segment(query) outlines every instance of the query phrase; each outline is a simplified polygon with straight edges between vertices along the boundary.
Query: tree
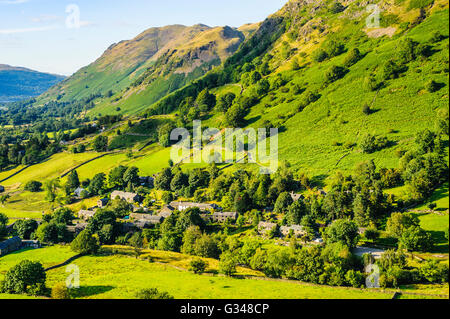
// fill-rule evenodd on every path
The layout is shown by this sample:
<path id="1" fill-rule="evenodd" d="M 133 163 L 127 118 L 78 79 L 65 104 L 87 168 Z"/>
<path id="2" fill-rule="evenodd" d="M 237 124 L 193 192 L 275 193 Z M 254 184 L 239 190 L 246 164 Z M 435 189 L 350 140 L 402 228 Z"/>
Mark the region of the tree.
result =
<path id="1" fill-rule="evenodd" d="M 124 175 L 128 168 L 124 166 L 120 165 L 121 166 L 116 167 L 109 172 L 108 179 L 108 183 L 111 188 L 119 188 L 123 189 L 126 185 L 124 181 Z"/>
<path id="2" fill-rule="evenodd" d="M 185 254 L 191 255 L 195 255 L 194 245 L 197 240 L 198 239 L 202 236 L 202 232 L 198 226 L 192 226 L 187 229 L 186 230 L 183 235 L 183 244 L 181 248 L 181 252 Z"/>
<path id="3" fill-rule="evenodd" d="M 73 170 L 69 175 L 66 183 L 66 187 L 72 192 L 80 186 L 80 183 L 77 171 L 75 170 Z"/>
<path id="4" fill-rule="evenodd" d="M 18 220 L 15 222 L 13 227 L 14 231 L 17 235 L 18 236 L 23 239 L 28 240 L 30 239 L 32 234 L 38 227 L 38 223 L 34 220 L 29 219 L 31 220 Z"/>
<path id="5" fill-rule="evenodd" d="M 36 238 L 40 241 L 44 243 L 51 243 L 55 244 L 65 242 L 69 242 L 71 238 L 71 234 L 67 230 L 66 224 L 59 223 L 55 223 L 53 220 L 49 222 L 45 222 L 40 225 L 35 232 Z"/>
<path id="6" fill-rule="evenodd" d="M 236 273 L 236 269 L 237 263 L 235 259 L 235 257 L 232 252 L 228 251 L 226 251 L 220 256 L 219 267 L 219 272 L 227 276 L 231 276 Z"/>
<path id="7" fill-rule="evenodd" d="M 201 257 L 208 258 L 218 258 L 220 254 L 220 253 L 217 240 L 211 236 L 207 235 L 208 234 L 204 234 L 199 238 L 197 239 L 194 245 L 194 254 Z"/>
<path id="8" fill-rule="evenodd" d="M 277 213 L 286 213 L 291 205 L 293 204 L 293 200 L 291 196 L 288 192 L 282 192 L 277 199 L 275 204 L 274 211 Z"/>
<path id="9" fill-rule="evenodd" d="M 100 152 L 106 152 L 108 149 L 108 137 L 104 136 L 97 136 L 94 140 L 93 145 L 92 145 L 95 151 Z"/>
<path id="10" fill-rule="evenodd" d="M 429 250 L 432 246 L 432 240 L 430 234 L 417 226 L 413 226 L 403 231 L 402 235 L 399 239 L 399 243 L 401 248 L 407 249 L 409 251 L 419 251 L 424 252 Z"/>
<path id="11" fill-rule="evenodd" d="M 0 239 L 2 239 L 6 237 L 7 236 L 7 232 L 8 218 L 5 214 L 0 212 Z"/>
<path id="12" fill-rule="evenodd" d="M 136 167 L 130 167 L 124 172 L 123 176 L 123 180 L 125 186 L 126 185 L 133 187 L 132 188 L 139 186 L 140 182 L 139 175 L 139 169 Z"/>
<path id="13" fill-rule="evenodd" d="M 98 239 L 92 235 L 92 234 L 89 229 L 85 229 L 77 236 L 71 244 L 71 248 L 73 251 L 83 255 L 91 254 L 95 254 L 98 251 L 99 247 Z"/>
<path id="14" fill-rule="evenodd" d="M 330 7 L 330 12 L 334 14 L 336 14 L 341 12 L 345 10 L 345 8 L 339 1 L 335 1 Z"/>
<path id="15" fill-rule="evenodd" d="M 160 190 L 163 190 L 170 191 L 171 181 L 173 177 L 173 176 L 172 172 L 170 168 L 166 168 L 156 176 L 155 181 L 155 187 Z"/>
<path id="16" fill-rule="evenodd" d="M 406 230 L 412 227 L 418 227 L 420 222 L 416 216 L 410 213 L 393 213 L 387 222 L 386 229 L 387 233 L 391 236 L 395 238 L 400 239 Z"/>
<path id="17" fill-rule="evenodd" d="M 203 260 L 199 258 L 197 258 L 192 260 L 191 259 L 189 266 L 189 270 L 196 274 L 200 274 L 204 272 L 208 266 L 208 263 Z"/>
<path id="18" fill-rule="evenodd" d="M 203 229 L 205 225 L 204 220 L 200 217 L 201 212 L 199 208 L 197 207 L 192 207 L 187 209 L 180 213 L 176 222 L 176 228 L 179 232 L 183 232 L 187 229 L 192 226 L 197 226 L 201 228 L 199 229 Z"/>
<path id="19" fill-rule="evenodd" d="M 308 210 L 306 205 L 303 200 L 299 199 L 291 205 L 289 206 L 288 211 L 286 217 L 286 219 L 289 225 L 299 225 L 301 222 L 303 217 L 308 214 Z"/>
<path id="20" fill-rule="evenodd" d="M 102 195 L 105 193 L 106 189 L 106 175 L 103 173 L 98 173 L 100 174 L 96 174 L 90 183 L 88 188 L 89 188 L 90 193 L 96 195 Z"/>
<path id="21" fill-rule="evenodd" d="M 26 183 L 24 188 L 26 191 L 33 192 L 39 192 L 41 191 L 42 183 L 37 181 L 30 181 Z"/>
<path id="22" fill-rule="evenodd" d="M 201 111 L 205 112 L 210 110 L 215 107 L 216 103 L 216 96 L 208 91 L 208 89 L 204 89 L 204 90 L 200 92 L 198 96 L 196 101 L 198 106 Z"/>
<path id="23" fill-rule="evenodd" d="M 182 171 L 178 171 L 173 177 L 170 184 L 170 189 L 175 192 L 180 190 L 184 187 L 188 185 L 188 178 Z"/>
<path id="24" fill-rule="evenodd" d="M 44 189 L 46 192 L 46 198 L 49 202 L 53 202 L 55 201 L 57 196 L 57 192 L 60 187 L 60 181 L 57 177 L 57 179 L 53 179 L 45 182 L 44 185 Z"/>
<path id="25" fill-rule="evenodd" d="M 327 243 L 335 243 L 340 242 L 347 246 L 347 247 L 352 248 L 356 247 L 358 239 L 358 227 L 355 222 L 347 219 L 340 219 L 334 221 L 331 226 L 326 229 L 326 235 Z"/>
<path id="26" fill-rule="evenodd" d="M 74 213 L 71 209 L 70 209 L 66 207 L 64 207 L 57 209 L 52 215 L 52 221 L 55 221 L 53 222 L 67 225 L 71 223 L 74 218 L 75 220 Z"/>
<path id="27" fill-rule="evenodd" d="M 24 294 L 28 293 L 38 295 L 43 295 L 45 292 L 45 288 L 46 274 L 42 265 L 40 262 L 35 262 L 27 260 L 24 260 L 9 269 L 4 278 L 4 281 L 0 283 L 0 289 L 2 293 L 19 294 Z"/>

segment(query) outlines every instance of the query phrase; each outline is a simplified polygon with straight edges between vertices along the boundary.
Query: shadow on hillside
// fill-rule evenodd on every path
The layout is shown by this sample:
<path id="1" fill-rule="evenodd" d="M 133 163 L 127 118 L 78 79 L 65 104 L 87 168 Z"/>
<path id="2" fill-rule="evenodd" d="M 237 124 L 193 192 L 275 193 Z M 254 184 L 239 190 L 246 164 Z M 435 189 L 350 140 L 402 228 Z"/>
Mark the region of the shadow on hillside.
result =
<path id="1" fill-rule="evenodd" d="M 115 288 L 116 287 L 108 286 L 81 286 L 81 287 L 77 289 L 73 289 L 71 292 L 74 298 L 81 298 L 88 297 L 108 292 Z"/>
<path id="2" fill-rule="evenodd" d="M 427 232 L 431 234 L 432 240 L 434 244 L 433 248 L 429 251 L 432 253 L 449 253 L 449 243 L 445 236 L 445 232 L 443 231 L 429 231 Z"/>

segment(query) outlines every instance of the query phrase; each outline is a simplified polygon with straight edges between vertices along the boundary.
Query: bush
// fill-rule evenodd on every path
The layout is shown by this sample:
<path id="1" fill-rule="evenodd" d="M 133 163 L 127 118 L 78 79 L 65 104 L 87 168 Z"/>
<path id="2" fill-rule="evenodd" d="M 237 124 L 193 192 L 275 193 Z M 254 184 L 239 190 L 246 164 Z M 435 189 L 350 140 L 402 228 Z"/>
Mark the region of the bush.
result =
<path id="1" fill-rule="evenodd" d="M 224 274 L 227 276 L 231 276 L 236 273 L 236 269 L 237 263 L 232 253 L 228 251 L 227 251 L 220 256 L 219 269 L 220 273 Z"/>
<path id="2" fill-rule="evenodd" d="M 314 51 L 312 55 L 312 59 L 317 62 L 321 62 L 325 61 L 328 57 L 328 55 L 326 51 L 322 49 L 317 49 L 319 50 Z"/>
<path id="3" fill-rule="evenodd" d="M 332 83 L 344 77 L 346 70 L 344 67 L 333 65 L 335 66 L 331 66 L 325 73 L 325 78 L 327 84 Z"/>
<path id="4" fill-rule="evenodd" d="M 440 264 L 437 260 L 429 260 L 419 268 L 419 272 L 421 276 L 431 283 L 444 283 L 448 282 L 449 277 L 449 266 L 444 264 Z"/>
<path id="5" fill-rule="evenodd" d="M 425 88 L 429 93 L 433 93 L 439 90 L 439 84 L 433 80 L 431 80 L 426 83 Z"/>
<path id="6" fill-rule="evenodd" d="M 27 191 L 34 192 L 39 192 L 41 191 L 42 183 L 41 183 L 37 181 L 30 181 L 25 185 L 24 189 Z"/>
<path id="7" fill-rule="evenodd" d="M 54 299 L 70 299 L 69 289 L 63 284 L 56 284 L 52 289 L 51 294 L 51 298 Z"/>
<path id="8" fill-rule="evenodd" d="M 151 288 L 147 289 L 143 289 L 137 292 L 136 294 L 136 298 L 139 299 L 145 299 L 149 300 L 154 299 L 152 300 L 161 299 L 166 299 L 164 300 L 170 299 L 174 299 L 173 295 L 172 297 L 168 292 L 161 292 L 156 288 Z"/>
<path id="9" fill-rule="evenodd" d="M 190 263 L 189 270 L 195 273 L 196 274 L 200 274 L 204 272 L 208 266 L 208 263 L 203 260 L 199 258 L 195 259 L 193 259 Z"/>
<path id="10" fill-rule="evenodd" d="M 363 106 L 362 110 L 365 115 L 369 115 L 373 112 L 372 111 L 369 105 L 367 103 Z"/>
<path id="11" fill-rule="evenodd" d="M 344 11 L 345 9 L 345 8 L 339 1 L 335 1 L 330 7 L 330 9 L 329 9 L 331 13 L 336 14 Z"/>
<path id="12" fill-rule="evenodd" d="M 349 67 L 353 65 L 358 62 L 361 58 L 361 54 L 358 48 L 352 48 L 354 49 L 350 50 L 344 60 L 344 65 L 345 67 Z"/>

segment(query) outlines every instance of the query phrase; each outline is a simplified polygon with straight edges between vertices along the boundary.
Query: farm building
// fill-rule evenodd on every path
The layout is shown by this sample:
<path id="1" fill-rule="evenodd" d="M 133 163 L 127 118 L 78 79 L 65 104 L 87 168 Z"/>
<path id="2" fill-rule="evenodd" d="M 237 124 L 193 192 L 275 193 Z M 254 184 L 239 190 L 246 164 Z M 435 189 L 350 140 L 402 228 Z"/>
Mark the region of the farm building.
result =
<path id="1" fill-rule="evenodd" d="M 37 240 L 22 240 L 22 248 L 30 248 L 37 249 L 41 248 L 41 243 Z"/>
<path id="2" fill-rule="evenodd" d="M 130 203 L 134 203 L 139 201 L 139 195 L 135 193 L 126 192 L 118 191 L 113 191 L 111 195 L 111 199 L 114 200 L 118 198 L 126 201 Z"/>
<path id="3" fill-rule="evenodd" d="M 224 222 L 229 219 L 230 220 L 234 221 L 237 219 L 238 215 L 238 213 L 236 212 L 214 212 L 211 216 L 212 221 L 215 222 Z"/>
<path id="4" fill-rule="evenodd" d="M 175 209 L 175 208 L 169 205 L 164 205 L 162 209 L 160 211 L 158 215 L 159 216 L 165 218 L 166 218 L 170 217 Z"/>
<path id="5" fill-rule="evenodd" d="M 307 234 L 307 233 L 302 226 L 298 225 L 293 225 L 291 226 L 284 226 L 280 227 L 280 231 L 283 236 L 287 236 L 291 233 L 297 237 L 301 237 Z"/>
<path id="6" fill-rule="evenodd" d="M 80 210 L 78 213 L 78 218 L 81 219 L 86 220 L 86 221 L 93 217 L 95 215 L 95 211 L 87 210 Z"/>
<path id="7" fill-rule="evenodd" d="M 68 231 L 77 235 L 78 234 L 86 228 L 88 224 L 86 223 L 76 223 L 78 224 L 71 226 L 73 225 L 68 225 L 67 228 Z"/>
<path id="8" fill-rule="evenodd" d="M 158 216 L 147 214 L 134 213 L 130 214 L 130 218 L 131 218 L 138 221 L 144 221 L 148 222 L 152 224 L 158 224 L 162 222 L 164 218 L 160 216 Z"/>
<path id="9" fill-rule="evenodd" d="M 22 245 L 22 239 L 19 237 L 14 237 L 12 238 L 2 242 L 0 242 L 0 256 L 3 256 L 9 253 L 16 251 L 20 249 Z"/>
<path id="10" fill-rule="evenodd" d="M 260 222 L 258 225 L 258 230 L 260 234 L 266 234 L 270 231 L 274 229 L 277 225 L 276 223 L 266 222 Z"/>
<path id="11" fill-rule="evenodd" d="M 200 203 L 186 202 L 175 202 L 175 201 L 170 203 L 170 206 L 174 207 L 176 210 L 183 211 L 190 208 L 198 208 L 202 211 L 211 211 L 220 210 L 219 206 L 215 204 Z"/>

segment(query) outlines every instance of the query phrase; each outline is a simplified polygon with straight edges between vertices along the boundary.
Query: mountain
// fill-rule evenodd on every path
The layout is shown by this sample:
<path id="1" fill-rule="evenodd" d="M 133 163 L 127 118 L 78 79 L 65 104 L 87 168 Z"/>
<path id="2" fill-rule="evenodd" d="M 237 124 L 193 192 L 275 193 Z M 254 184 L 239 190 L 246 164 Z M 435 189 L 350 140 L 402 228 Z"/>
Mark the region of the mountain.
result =
<path id="1" fill-rule="evenodd" d="M 152 28 L 145 31 L 133 39 L 115 44 L 109 47 L 100 58 L 88 66 L 83 68 L 67 79 L 44 94 L 40 99 L 44 101 L 57 98 L 65 101 L 79 99 L 98 93 L 121 93 L 114 97 L 98 107 L 97 112 L 107 112 L 120 108 L 123 99 L 134 105 L 132 108 L 146 107 L 163 96 L 181 87 L 196 78 L 203 75 L 214 66 L 218 65 L 238 49 L 239 45 L 245 38 L 244 32 L 228 27 L 213 27 L 199 24 L 192 26 L 174 25 L 158 28 Z M 142 102 L 142 96 L 151 101 Z"/>
<path id="2" fill-rule="evenodd" d="M 12 102 L 37 96 L 43 93 L 66 77 L 63 76 L 38 72 L 26 68 L 9 66 L 9 65 L 0 64 L 0 102 Z"/>
<path id="3" fill-rule="evenodd" d="M 370 160 L 383 167 L 397 167 L 400 155 L 413 148 L 415 135 L 425 129 L 434 129 L 437 118 L 443 114 L 448 114 L 449 92 L 449 39 L 448 0 L 420 1 L 416 0 L 380 1 L 380 28 L 369 28 L 365 23 L 369 15 L 365 3 L 358 1 L 329 1 L 291 0 L 280 10 L 263 21 L 258 28 L 222 66 L 150 106 L 142 115 L 175 114 L 186 126 L 192 121 L 191 110 L 182 107 L 184 101 L 195 101 L 201 92 L 207 89 L 220 101 L 228 92 L 237 96 L 232 103 L 225 103 L 205 113 L 197 113 L 199 118 L 212 127 L 279 127 L 279 157 L 315 176 L 327 177 L 330 172 L 338 170 L 350 171 L 360 162 Z M 366 141 L 371 141 L 373 148 L 368 151 L 365 147 Z"/>

